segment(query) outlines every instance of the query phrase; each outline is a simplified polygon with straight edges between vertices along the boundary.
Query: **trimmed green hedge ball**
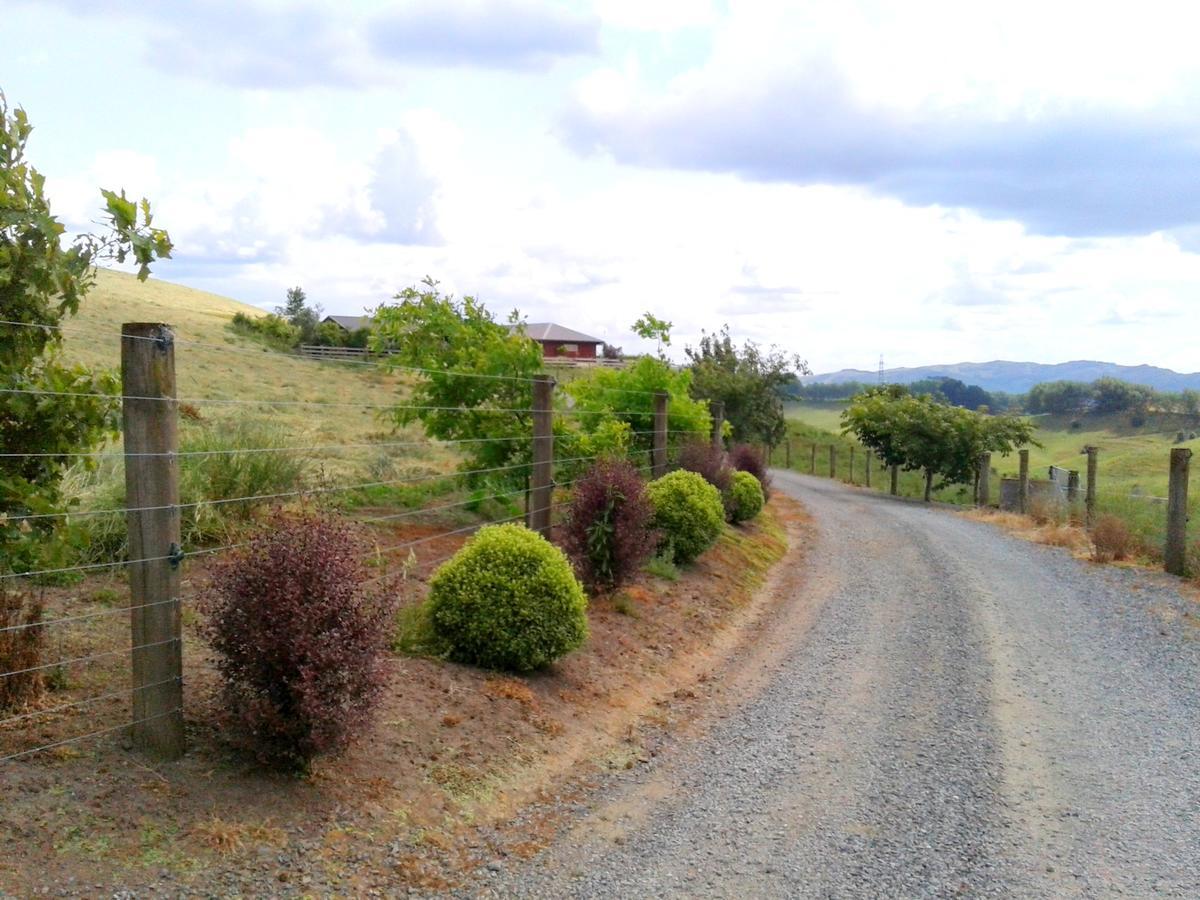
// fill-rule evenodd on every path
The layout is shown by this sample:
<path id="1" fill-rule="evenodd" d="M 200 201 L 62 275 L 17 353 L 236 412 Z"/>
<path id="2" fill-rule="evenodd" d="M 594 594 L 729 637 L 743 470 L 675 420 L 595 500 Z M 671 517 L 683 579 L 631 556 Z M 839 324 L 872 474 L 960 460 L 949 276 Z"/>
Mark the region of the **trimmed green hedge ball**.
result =
<path id="1" fill-rule="evenodd" d="M 564 553 L 535 532 L 519 524 L 503 524 L 481 528 L 431 579 L 429 602 L 433 630 L 449 647 L 451 659 L 488 668 L 520 672 L 541 668 L 580 646 L 588 636 L 587 599 Z"/>
<path id="2" fill-rule="evenodd" d="M 699 475 L 690 471 L 678 470 L 651 482 L 647 487 L 647 494 L 655 511 L 653 525 L 662 532 L 664 545 L 670 546 L 675 564 L 684 564 L 692 562 L 714 543 L 721 533 L 725 519 L 720 491 Z"/>
<path id="3" fill-rule="evenodd" d="M 747 521 L 756 517 L 761 511 L 765 502 L 764 494 L 761 483 L 755 475 L 745 471 L 735 471 L 732 476 L 730 490 L 730 501 L 729 506 L 732 522 L 737 523 Z"/>

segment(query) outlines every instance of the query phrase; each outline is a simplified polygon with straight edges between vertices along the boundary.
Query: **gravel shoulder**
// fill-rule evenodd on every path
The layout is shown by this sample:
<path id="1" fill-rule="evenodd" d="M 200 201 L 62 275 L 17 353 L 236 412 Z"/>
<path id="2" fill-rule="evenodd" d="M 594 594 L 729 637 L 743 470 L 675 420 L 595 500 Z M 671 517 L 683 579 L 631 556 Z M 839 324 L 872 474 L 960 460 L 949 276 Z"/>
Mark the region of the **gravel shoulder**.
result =
<path id="1" fill-rule="evenodd" d="M 1200 654 L 1195 606 L 1167 576 L 1092 565 L 1050 548 L 1026 543 L 964 516 L 781 471 L 776 488 L 804 502 L 818 526 L 807 569 L 752 666 L 724 692 L 741 702 L 717 706 L 703 736 L 670 744 L 651 765 L 612 778 L 555 845 L 526 865 L 494 872 L 471 895 L 536 897 L 685 896 L 909 897 L 974 896 L 1200 896 L 1200 694 L 1196 677 Z"/>

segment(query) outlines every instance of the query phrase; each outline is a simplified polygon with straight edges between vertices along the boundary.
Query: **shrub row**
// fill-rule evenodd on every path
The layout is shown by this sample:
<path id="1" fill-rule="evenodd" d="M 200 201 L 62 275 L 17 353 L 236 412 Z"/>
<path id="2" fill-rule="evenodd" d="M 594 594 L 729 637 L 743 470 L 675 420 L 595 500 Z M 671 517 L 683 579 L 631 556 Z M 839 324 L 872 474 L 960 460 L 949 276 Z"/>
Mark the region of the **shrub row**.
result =
<path id="1" fill-rule="evenodd" d="M 365 541 L 355 529 L 326 516 L 276 516 L 264 532 L 214 570 L 212 595 L 205 604 L 207 637 L 216 651 L 230 736 L 264 765 L 283 770 L 306 771 L 316 756 L 342 750 L 372 715 L 382 689 L 387 638 L 396 615 L 395 585 L 369 578 Z M 628 462 L 608 461 L 597 464 L 576 486 L 563 530 L 564 551 L 522 525 L 486 525 L 433 574 L 422 616 L 439 651 L 453 660 L 482 667 L 522 672 L 541 668 L 580 646 L 588 635 L 587 598 L 580 578 L 594 591 L 612 590 L 657 553 L 679 564 L 692 562 L 716 541 L 727 517 L 742 522 L 758 514 L 765 502 L 760 481 L 748 471 L 732 471 L 712 449 L 685 457 L 725 485 L 724 493 L 698 472 L 680 469 L 646 485 Z"/>

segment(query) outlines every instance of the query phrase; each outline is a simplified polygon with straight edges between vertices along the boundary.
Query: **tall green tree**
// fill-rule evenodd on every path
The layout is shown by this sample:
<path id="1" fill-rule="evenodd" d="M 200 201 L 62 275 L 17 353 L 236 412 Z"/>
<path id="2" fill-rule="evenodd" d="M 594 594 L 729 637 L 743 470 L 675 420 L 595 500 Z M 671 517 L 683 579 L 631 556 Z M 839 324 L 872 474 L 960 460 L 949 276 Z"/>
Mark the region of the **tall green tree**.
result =
<path id="1" fill-rule="evenodd" d="M 43 177 L 25 157 L 32 128 L 24 109 L 11 109 L 0 92 L 0 321 L 0 385 L 8 390 L 0 395 L 0 568 L 24 571 L 43 564 L 58 546 L 52 540 L 55 518 L 28 520 L 26 516 L 58 512 L 64 508 L 60 482 L 75 453 L 91 450 L 118 428 L 119 402 L 95 395 L 120 394 L 116 375 L 62 362 L 60 355 L 62 332 L 56 329 L 75 314 L 94 283 L 99 262 L 136 263 L 138 279 L 145 280 L 155 259 L 169 257 L 172 247 L 168 232 L 154 226 L 149 202 L 131 200 L 123 193 L 101 190 L 107 226 L 99 233 L 67 238 L 65 227 L 52 213 Z"/>
<path id="2" fill-rule="evenodd" d="M 787 434 L 783 410 L 783 396 L 797 376 L 809 374 L 808 366 L 799 356 L 782 352 L 775 348 L 765 351 L 752 341 L 746 341 L 739 349 L 734 343 L 725 324 L 718 333 L 703 335 L 698 346 L 684 348 L 692 374 L 692 397 L 710 401 L 723 401 L 726 420 L 731 424 L 734 440 L 775 445 Z"/>
<path id="3" fill-rule="evenodd" d="M 308 305 L 306 293 L 299 285 L 287 290 L 285 304 L 276 308 L 275 313 L 298 330 L 299 343 L 307 344 L 319 343 L 322 307 L 318 304 Z"/>

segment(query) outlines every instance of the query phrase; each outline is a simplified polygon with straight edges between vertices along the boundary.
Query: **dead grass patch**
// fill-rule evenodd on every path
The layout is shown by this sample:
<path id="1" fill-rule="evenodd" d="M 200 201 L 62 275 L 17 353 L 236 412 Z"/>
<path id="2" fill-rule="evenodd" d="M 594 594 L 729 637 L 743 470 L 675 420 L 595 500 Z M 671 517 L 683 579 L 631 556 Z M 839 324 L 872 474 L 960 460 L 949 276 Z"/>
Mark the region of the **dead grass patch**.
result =
<path id="1" fill-rule="evenodd" d="M 216 815 L 196 823 L 189 830 L 190 836 L 203 847 L 220 855 L 236 854 L 246 848 L 259 846 L 284 847 L 287 843 L 286 833 L 268 821 L 257 823 L 233 822 L 224 820 Z"/>

